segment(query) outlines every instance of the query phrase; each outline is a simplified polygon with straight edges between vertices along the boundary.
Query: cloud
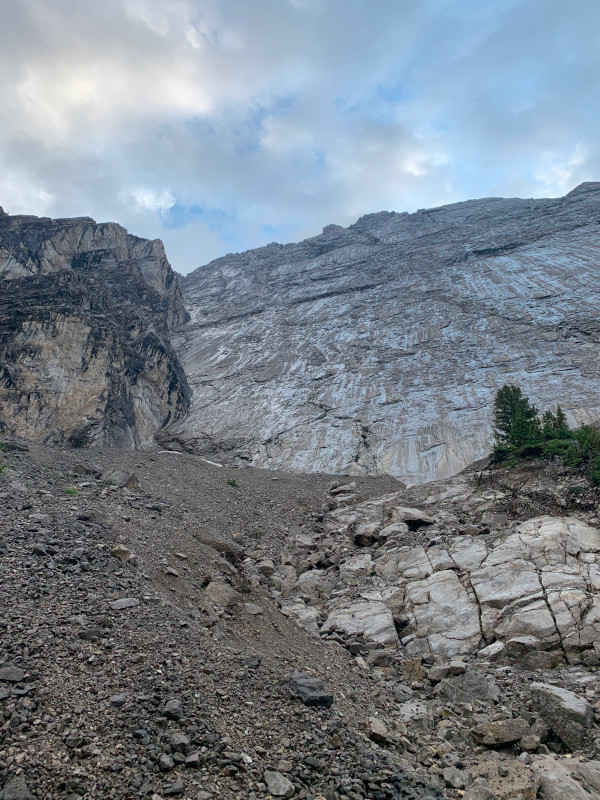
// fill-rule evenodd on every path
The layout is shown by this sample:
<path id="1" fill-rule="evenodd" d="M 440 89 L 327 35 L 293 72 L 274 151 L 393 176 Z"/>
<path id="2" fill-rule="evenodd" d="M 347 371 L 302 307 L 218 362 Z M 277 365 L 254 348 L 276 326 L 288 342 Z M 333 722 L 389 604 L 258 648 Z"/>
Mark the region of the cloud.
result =
<path id="1" fill-rule="evenodd" d="M 329 223 L 349 224 L 363 213 L 381 210 L 411 210 L 478 196 L 499 195 L 545 196 L 563 194 L 579 182 L 600 176 L 598 95 L 600 6 L 592 0 L 491 0 L 377 0 L 153 0 L 23 0 L 0 7 L 0 109 L 0 202 L 9 212 L 116 219 L 138 235 L 163 238 L 174 267 L 185 272 L 224 252 L 312 235 Z"/>

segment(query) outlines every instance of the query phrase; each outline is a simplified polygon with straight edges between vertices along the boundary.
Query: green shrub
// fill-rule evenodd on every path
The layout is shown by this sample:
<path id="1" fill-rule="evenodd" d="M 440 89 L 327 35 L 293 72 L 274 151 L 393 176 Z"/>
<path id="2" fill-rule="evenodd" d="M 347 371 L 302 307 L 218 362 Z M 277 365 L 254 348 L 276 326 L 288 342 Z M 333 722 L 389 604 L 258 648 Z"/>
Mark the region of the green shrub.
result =
<path id="1" fill-rule="evenodd" d="M 238 487 L 238 483 L 237 480 L 233 479 L 228 479 L 227 481 L 227 485 L 234 487 Z"/>

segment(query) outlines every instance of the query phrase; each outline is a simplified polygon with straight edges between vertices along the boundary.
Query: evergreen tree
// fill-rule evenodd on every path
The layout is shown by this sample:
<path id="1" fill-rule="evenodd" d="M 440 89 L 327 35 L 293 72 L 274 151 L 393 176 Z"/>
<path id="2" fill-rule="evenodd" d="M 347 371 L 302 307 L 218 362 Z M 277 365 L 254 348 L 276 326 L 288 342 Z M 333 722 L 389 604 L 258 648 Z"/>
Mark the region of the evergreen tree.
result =
<path id="1" fill-rule="evenodd" d="M 567 439 L 571 437 L 571 433 L 569 429 L 566 416 L 561 407 L 557 404 L 556 415 L 549 411 L 544 412 L 542 419 L 542 430 L 543 438 L 547 440 L 556 439 Z"/>
<path id="2" fill-rule="evenodd" d="M 538 411 L 536 407 L 530 403 L 519 387 L 506 383 L 497 393 L 494 403 L 494 432 L 498 448 L 517 448 L 536 443 L 540 440 L 542 433 L 537 415 Z"/>

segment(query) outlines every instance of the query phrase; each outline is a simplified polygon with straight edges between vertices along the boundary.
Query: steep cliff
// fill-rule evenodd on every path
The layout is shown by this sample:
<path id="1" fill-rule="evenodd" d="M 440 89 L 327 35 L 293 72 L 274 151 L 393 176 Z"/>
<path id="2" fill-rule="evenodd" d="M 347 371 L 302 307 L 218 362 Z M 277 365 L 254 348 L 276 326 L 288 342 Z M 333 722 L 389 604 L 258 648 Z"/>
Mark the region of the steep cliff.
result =
<path id="1" fill-rule="evenodd" d="M 33 440 L 65 443 L 75 446 L 108 445 L 131 448 L 150 446 L 158 429 L 180 417 L 188 407 L 190 394 L 186 378 L 169 341 L 170 330 L 187 320 L 177 280 L 167 260 L 161 241 L 148 241 L 128 234 L 124 228 L 112 223 L 98 224 L 90 218 L 56 219 L 6 215 L 0 209 L 0 427 Z"/>
<path id="2" fill-rule="evenodd" d="M 518 382 L 542 408 L 561 402 L 575 422 L 599 416 L 600 302 L 600 183 L 582 185 L 563 198 L 550 200 L 482 199 L 409 214 L 383 213 L 368 215 L 346 229 L 330 224 L 320 235 L 297 244 L 269 246 L 216 260 L 182 280 L 182 292 L 192 320 L 174 342 L 195 395 L 188 417 L 169 428 L 171 443 L 238 464 L 351 473 L 390 473 L 414 484 L 452 475 L 490 450 L 491 438 L 490 411 L 495 389 L 505 381 Z"/>

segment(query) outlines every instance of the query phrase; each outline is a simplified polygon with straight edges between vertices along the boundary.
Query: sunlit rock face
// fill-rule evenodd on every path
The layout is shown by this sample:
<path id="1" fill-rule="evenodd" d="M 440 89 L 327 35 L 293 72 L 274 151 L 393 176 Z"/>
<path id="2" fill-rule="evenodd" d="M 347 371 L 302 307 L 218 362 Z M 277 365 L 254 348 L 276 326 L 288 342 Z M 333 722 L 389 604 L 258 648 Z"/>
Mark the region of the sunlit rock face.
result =
<path id="1" fill-rule="evenodd" d="M 176 277 L 167 261 L 161 241 L 148 241 L 128 234 L 125 229 L 113 223 L 97 224 L 91 218 L 55 219 L 8 215 L 0 211 L 0 427 L 33 440 L 64 443 L 75 446 L 111 445 L 132 448 L 152 446 L 156 431 L 181 416 L 189 404 L 189 387 L 169 340 L 170 330 L 187 319 Z"/>
<path id="2" fill-rule="evenodd" d="M 216 260 L 182 280 L 182 292 L 192 319 L 174 341 L 194 393 L 188 417 L 170 428 L 171 442 L 224 461 L 295 470 L 355 473 L 390 473 L 411 484 L 450 476 L 489 451 L 491 440 L 491 407 L 496 389 L 505 382 L 517 382 L 541 408 L 562 404 L 573 422 L 597 418 L 600 412 L 599 382 L 600 334 L 600 184 L 588 182 L 559 200 L 482 199 L 409 214 L 382 213 L 365 216 L 346 229 L 330 224 L 322 234 L 297 244 L 269 246 Z"/>

